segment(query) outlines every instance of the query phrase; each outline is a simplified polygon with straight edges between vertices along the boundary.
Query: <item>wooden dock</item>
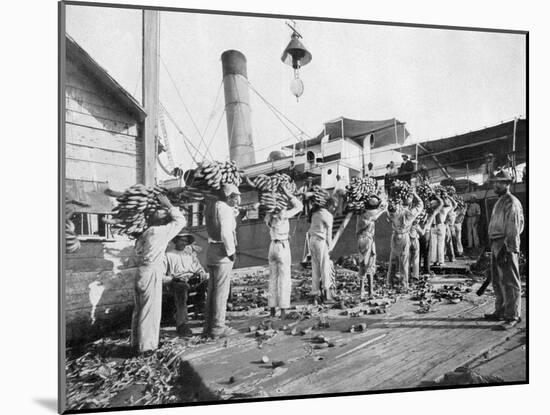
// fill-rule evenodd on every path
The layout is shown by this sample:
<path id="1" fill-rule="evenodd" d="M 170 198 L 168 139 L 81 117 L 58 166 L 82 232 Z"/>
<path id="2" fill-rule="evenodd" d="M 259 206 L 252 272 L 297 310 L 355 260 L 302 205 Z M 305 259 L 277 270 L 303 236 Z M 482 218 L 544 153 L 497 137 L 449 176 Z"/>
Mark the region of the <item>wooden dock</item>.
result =
<path id="1" fill-rule="evenodd" d="M 248 327 L 269 319 L 263 315 L 232 317 L 228 323 L 240 333 L 228 338 L 192 347 L 180 356 L 185 378 L 191 380 L 183 385 L 184 394 L 190 401 L 203 400 L 268 397 L 415 388 L 424 386 L 459 367 L 468 366 L 485 375 L 497 374 L 507 382 L 526 382 L 525 322 L 510 331 L 497 330 L 494 323 L 482 320 L 483 313 L 492 311 L 494 298 L 490 293 L 478 298 L 475 294 L 477 283 L 461 303 L 455 304 L 442 302 L 435 305 L 429 313 L 418 314 L 418 303 L 406 297 L 400 298 L 386 313 L 356 317 L 343 316 L 340 310 L 329 310 L 330 328 L 314 329 L 305 335 L 293 335 L 280 331 L 270 339 L 260 344 L 254 333 L 248 333 Z M 318 349 L 312 338 L 321 333 L 329 338 L 335 347 Z M 301 320 L 296 326 L 299 330 L 316 325 L 320 318 Z M 357 333 L 348 332 L 350 326 L 366 323 L 366 331 Z M 274 329 L 290 322 L 272 319 Z M 272 361 L 283 361 L 284 365 L 273 368 Z M 270 362 L 266 364 L 261 361 L 263 356 L 269 357 Z"/>

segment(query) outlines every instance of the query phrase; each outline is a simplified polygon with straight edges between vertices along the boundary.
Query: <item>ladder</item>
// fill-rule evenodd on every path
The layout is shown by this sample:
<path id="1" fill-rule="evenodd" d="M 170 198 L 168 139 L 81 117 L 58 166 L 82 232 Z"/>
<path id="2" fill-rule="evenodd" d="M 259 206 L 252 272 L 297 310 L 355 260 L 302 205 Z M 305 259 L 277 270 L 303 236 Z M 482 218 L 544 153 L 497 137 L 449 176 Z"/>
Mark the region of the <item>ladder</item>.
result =
<path id="1" fill-rule="evenodd" d="M 170 145 L 170 142 L 168 138 L 165 122 L 162 107 L 159 111 L 158 118 L 162 135 L 165 147 L 166 147 L 169 164 L 169 168 L 172 172 L 175 167 L 174 159 L 173 156 Z"/>

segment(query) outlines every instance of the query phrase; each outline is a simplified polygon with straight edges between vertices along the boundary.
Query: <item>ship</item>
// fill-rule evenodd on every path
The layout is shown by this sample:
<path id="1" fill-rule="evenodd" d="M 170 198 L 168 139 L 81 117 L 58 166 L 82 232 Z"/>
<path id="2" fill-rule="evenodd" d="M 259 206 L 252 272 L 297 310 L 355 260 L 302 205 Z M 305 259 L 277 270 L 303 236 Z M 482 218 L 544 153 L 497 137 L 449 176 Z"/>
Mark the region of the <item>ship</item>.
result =
<path id="1" fill-rule="evenodd" d="M 68 199 L 82 203 L 73 218 L 82 248 L 63 257 L 62 295 L 65 299 L 62 325 L 67 344 L 73 344 L 97 338 L 116 328 L 128 328 L 133 304 L 133 285 L 137 262 L 133 248 L 133 241 L 113 234 L 106 221 L 115 203 L 108 193 L 110 189 L 123 190 L 137 182 L 155 185 L 157 167 L 170 173 L 161 160 L 171 158 L 169 140 L 159 138 L 163 129 L 158 92 L 155 88 L 159 65 L 144 65 L 144 92 L 143 107 L 75 41 L 67 35 L 61 41 L 67 57 L 62 66 L 66 75 L 65 91 L 62 109 L 66 165 L 62 188 Z M 515 173 L 527 158 L 527 120 L 519 117 L 490 126 L 443 139 L 410 141 L 406 123 L 396 118 L 381 120 L 357 120 L 342 116 L 320 123 L 319 134 L 272 152 L 266 161 L 256 162 L 247 77 L 246 58 L 240 51 L 228 50 L 222 54 L 222 63 L 229 155 L 247 177 L 288 173 L 300 188 L 309 177 L 329 192 L 334 188 L 337 174 L 345 180 L 370 175 L 383 187 L 386 167 L 390 161 L 400 162 L 402 153 L 409 155 L 416 165 L 414 176 L 420 173 L 434 183 L 453 184 L 464 199 L 477 198 L 482 209 L 481 236 L 497 197 L 486 181 L 492 168 L 503 165 Z M 237 229 L 238 245 L 235 266 L 236 273 L 266 266 L 270 241 L 268 229 L 254 207 L 259 198 L 256 190 L 242 186 L 242 210 Z M 291 238 L 290 243 L 293 262 L 300 263 L 307 259 L 306 233 L 309 226 L 306 214 L 300 214 L 290 220 Z M 188 220 L 188 231 L 195 236 L 195 244 L 207 248 L 203 201 L 190 198 L 184 207 Z M 334 223 L 334 232 L 347 225 L 332 253 L 334 261 L 355 253 L 355 217 L 344 223 L 344 216 L 337 216 Z M 383 216 L 376 224 L 376 247 L 379 261 L 387 261 L 389 254 L 391 226 Z M 144 13 L 144 61 L 158 59 L 154 33 L 158 33 L 157 22 Z M 518 176 L 511 189 L 527 211 L 527 184 Z M 158 183 L 171 190 L 186 189 L 185 174 Z M 204 264 L 206 248 L 199 256 Z"/>

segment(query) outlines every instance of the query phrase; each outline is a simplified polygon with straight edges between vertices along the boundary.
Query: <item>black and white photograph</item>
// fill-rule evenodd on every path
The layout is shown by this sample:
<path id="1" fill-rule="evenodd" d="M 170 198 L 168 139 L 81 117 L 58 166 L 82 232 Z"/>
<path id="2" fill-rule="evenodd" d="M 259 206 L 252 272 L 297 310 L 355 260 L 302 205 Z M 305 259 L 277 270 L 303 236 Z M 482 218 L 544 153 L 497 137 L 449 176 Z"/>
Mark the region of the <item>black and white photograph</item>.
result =
<path id="1" fill-rule="evenodd" d="M 59 3 L 60 274 L 59 278 L 60 326 L 59 411 L 68 413 L 264 401 L 379 393 L 422 391 L 427 398 L 440 389 L 529 384 L 529 202 L 528 31 L 344 19 L 326 16 L 204 10 L 155 7 L 65 1 Z"/>

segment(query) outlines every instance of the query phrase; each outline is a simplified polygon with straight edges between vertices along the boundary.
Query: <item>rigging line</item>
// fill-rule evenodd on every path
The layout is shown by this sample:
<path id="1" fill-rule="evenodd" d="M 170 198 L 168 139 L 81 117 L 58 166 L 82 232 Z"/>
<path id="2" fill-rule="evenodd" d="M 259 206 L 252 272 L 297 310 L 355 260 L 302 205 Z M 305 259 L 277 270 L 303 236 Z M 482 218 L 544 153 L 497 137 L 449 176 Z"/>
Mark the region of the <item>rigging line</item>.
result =
<path id="1" fill-rule="evenodd" d="M 210 147 L 215 137 L 220 125 L 222 120 L 225 113 L 225 108 L 220 115 L 219 119 L 213 134 L 209 141 L 208 145 L 208 149 Z"/>
<path id="2" fill-rule="evenodd" d="M 291 140 L 295 138 L 294 136 L 290 136 L 292 137 L 287 137 L 287 138 L 277 142 L 271 144 L 267 146 L 262 147 L 254 150 L 254 152 L 256 152 L 264 150 L 269 148 L 274 147 L 287 141 Z M 245 155 L 252 153 L 250 152 L 246 152 L 242 154 Z"/>
<path id="3" fill-rule="evenodd" d="M 200 138 L 201 142 L 205 141 L 204 140 L 199 129 L 192 116 L 188 108 L 185 103 L 181 94 L 175 82 L 162 57 L 160 57 L 160 60 L 172 83 L 173 84 L 177 94 L 184 107 L 184 108 L 192 123 L 196 131 Z"/>
<path id="4" fill-rule="evenodd" d="M 272 104 L 267 101 L 267 99 L 262 96 L 259 91 L 256 90 L 256 89 L 247 78 L 245 78 L 250 87 L 266 104 L 267 105 L 271 107 L 276 111 L 291 124 L 298 130 L 299 130 L 302 135 L 304 135 L 309 138 L 313 138 L 311 136 L 304 131 L 283 113 L 279 110 Z"/>
<path id="5" fill-rule="evenodd" d="M 206 133 L 211 122 L 214 118 L 217 103 L 220 95 L 221 89 L 223 85 L 223 79 L 220 83 L 216 97 L 214 103 L 213 108 L 211 112 L 211 116 L 209 117 L 208 122 L 204 130 L 203 131 L 203 137 L 206 137 Z M 205 154 L 208 153 L 213 160 L 213 156 L 210 150 L 210 146 L 212 142 L 211 138 L 208 144 L 206 144 L 206 140 L 204 141 L 205 145 Z M 225 111 L 225 107 L 222 112 L 222 117 Z M 218 121 L 218 125 L 216 128 L 216 132 L 219 125 Z M 205 158 L 203 154 L 203 162 Z M 199 143 L 199 147 L 200 149 L 200 145 Z M 197 155 L 195 152 L 195 156 Z"/>
<path id="6" fill-rule="evenodd" d="M 197 148 L 192 142 L 183 132 L 179 127 L 175 120 L 174 119 L 167 110 L 165 106 L 161 103 L 160 102 L 160 106 L 169 119 L 173 124 L 178 131 L 180 135 L 182 135 L 183 140 L 186 147 L 194 162 L 197 163 L 196 159 L 194 158 L 192 153 L 188 145 L 189 144 L 196 150 L 198 151 Z"/>

